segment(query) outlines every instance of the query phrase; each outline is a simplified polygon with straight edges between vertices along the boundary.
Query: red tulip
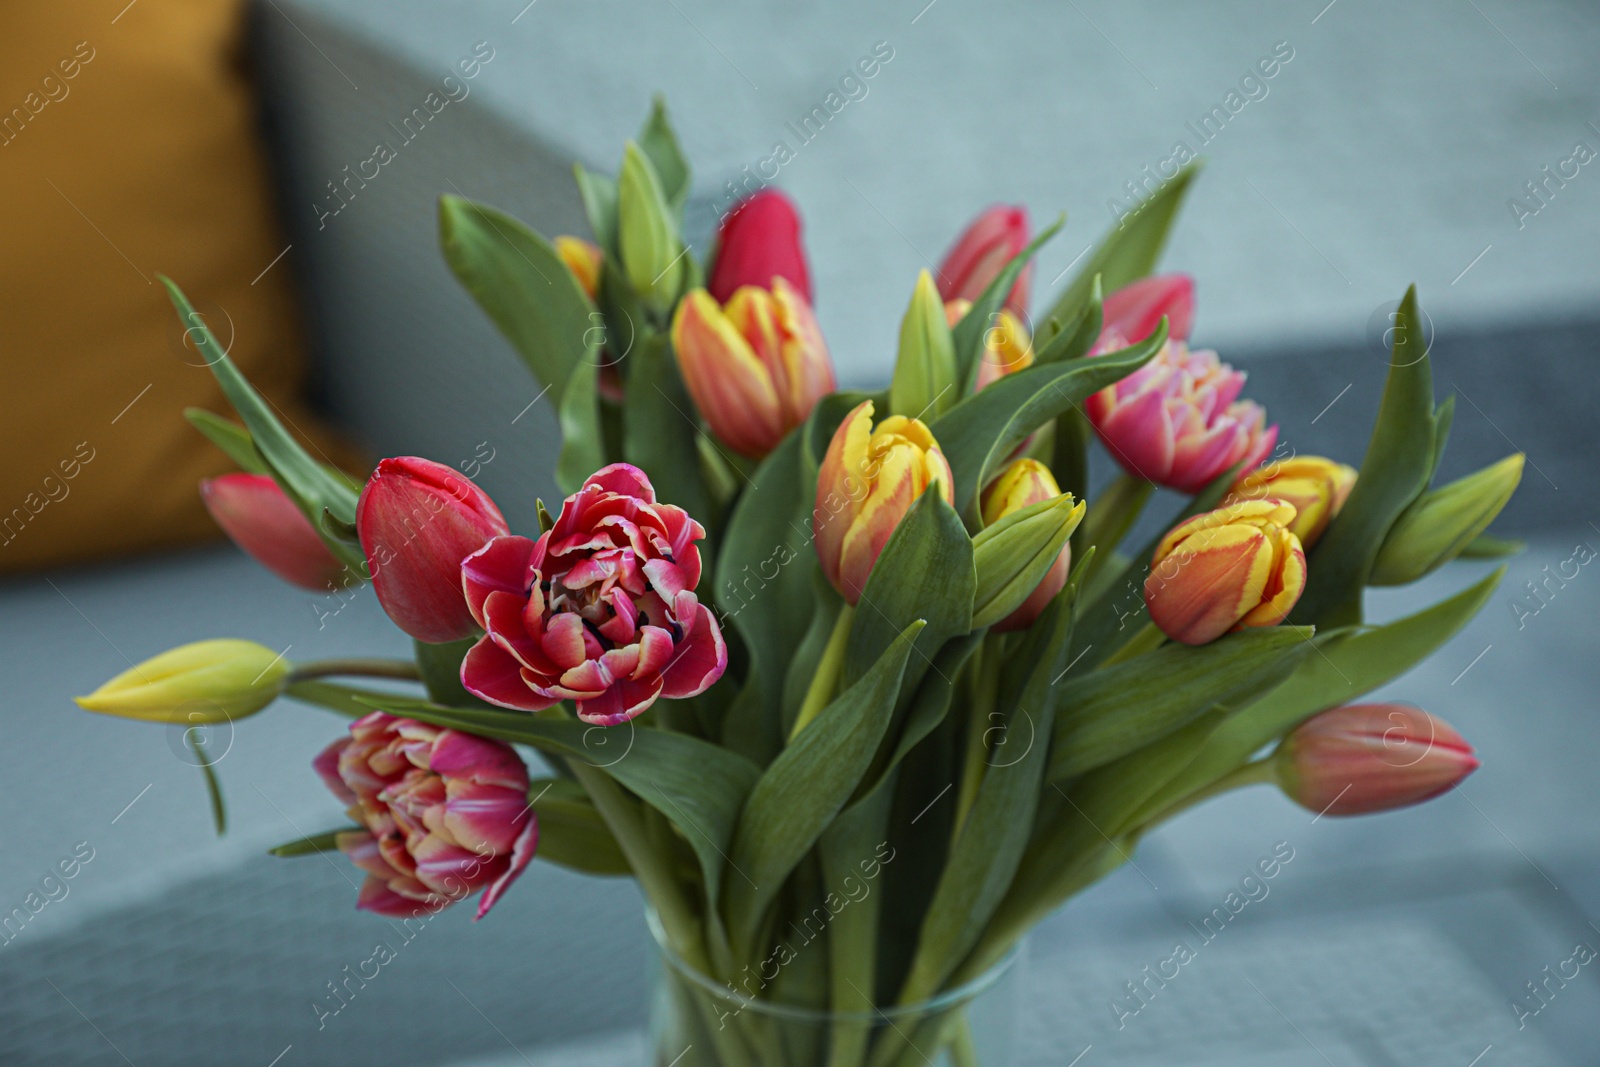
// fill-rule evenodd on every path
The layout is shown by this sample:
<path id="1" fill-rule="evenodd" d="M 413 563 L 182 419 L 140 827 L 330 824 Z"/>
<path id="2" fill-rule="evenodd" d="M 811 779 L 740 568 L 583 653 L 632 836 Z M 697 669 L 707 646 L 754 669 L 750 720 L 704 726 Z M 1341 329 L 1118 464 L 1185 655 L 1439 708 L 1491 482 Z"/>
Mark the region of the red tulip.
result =
<path id="1" fill-rule="evenodd" d="M 1193 278 L 1185 274 L 1176 273 L 1147 277 L 1115 291 L 1105 297 L 1103 303 L 1102 340 L 1113 334 L 1123 339 L 1116 347 L 1138 342 L 1153 333 L 1163 315 L 1168 318 L 1168 337 L 1173 341 L 1185 341 L 1190 336 L 1194 317 L 1195 295 Z"/>
<path id="2" fill-rule="evenodd" d="M 706 287 L 718 304 L 726 304 L 740 287 L 750 285 L 766 290 L 773 288 L 773 277 L 782 277 L 798 290 L 808 305 L 812 303 L 812 293 L 808 267 L 801 238 L 801 221 L 797 208 L 789 197 L 775 189 L 763 189 L 740 203 L 723 222 L 719 231 L 718 250 Z"/>
<path id="3" fill-rule="evenodd" d="M 694 593 L 702 572 L 697 542 L 706 531 L 679 507 L 658 503 L 651 484 L 640 469 L 620 463 L 601 469 L 565 502 L 552 528 L 535 541 L 518 536 L 499 536 L 464 561 L 459 569 L 468 607 L 486 633 L 465 656 L 460 679 L 467 690 L 498 706 L 535 711 L 572 699 L 582 721 L 611 726 L 632 719 L 660 699 L 696 696 L 717 680 L 727 667 L 727 652 L 717 621 Z"/>
<path id="4" fill-rule="evenodd" d="M 202 500 L 215 521 L 241 549 L 284 581 L 320 593 L 343 585 L 351 576 L 342 563 L 331 553 L 299 508 L 289 499 L 271 476 L 262 474 L 234 473 L 200 482 Z"/>
<path id="5" fill-rule="evenodd" d="M 1019 206 L 995 205 L 977 216 L 947 252 L 937 272 L 940 296 L 946 301 L 961 299 L 975 301 L 1009 261 L 1026 247 L 1031 236 L 1026 210 Z M 1004 306 L 1020 318 L 1026 317 L 1032 269 L 1031 264 L 1021 272 Z"/>
<path id="6" fill-rule="evenodd" d="M 1291 733 L 1278 748 L 1273 759 L 1279 783 L 1289 797 L 1309 810 L 1332 815 L 1352 815 L 1385 810 L 1420 803 L 1450 789 L 1480 766 L 1470 745 L 1444 721 L 1418 709 L 1397 703 L 1342 706 L 1314 716 Z"/>
<path id="7" fill-rule="evenodd" d="M 363 489 L 357 508 L 356 526 L 378 600 L 393 621 L 409 635 L 424 642 L 439 643 L 460 639 L 478 631 L 461 593 L 461 561 L 510 529 L 495 504 L 471 480 L 446 465 L 415 457 L 383 459 Z"/>
<path id="8" fill-rule="evenodd" d="M 532 860 L 538 841 L 537 819 L 528 802 L 529 777 L 523 761 L 508 744 L 375 711 L 351 724 L 349 736 L 339 739 L 319 755 L 312 764 L 332 792 L 349 806 L 349 815 L 365 829 L 339 833 L 336 844 L 368 877 L 358 896 L 358 908 L 401 919 L 448 906 L 483 888 L 476 918 L 483 918 Z"/>

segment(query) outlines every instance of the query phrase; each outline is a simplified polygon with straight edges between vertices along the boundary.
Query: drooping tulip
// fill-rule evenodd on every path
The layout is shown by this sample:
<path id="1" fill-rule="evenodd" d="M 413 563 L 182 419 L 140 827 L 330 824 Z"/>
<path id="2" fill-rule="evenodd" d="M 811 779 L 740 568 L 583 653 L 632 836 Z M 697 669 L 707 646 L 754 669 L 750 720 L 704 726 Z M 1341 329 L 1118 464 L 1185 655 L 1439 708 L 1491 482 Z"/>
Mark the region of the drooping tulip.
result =
<path id="1" fill-rule="evenodd" d="M 211 639 L 180 646 L 146 660 L 114 677 L 89 695 L 75 698 L 76 704 L 89 711 L 140 720 L 189 726 L 225 723 L 248 716 L 265 708 L 281 694 L 294 667 L 281 653 L 257 643 L 234 639 Z"/>
<path id="2" fill-rule="evenodd" d="M 460 670 L 464 688 L 496 706 L 538 711 L 564 700 L 574 700 L 580 720 L 610 726 L 636 717 L 661 697 L 672 699 L 698 695 L 718 679 L 727 666 L 727 653 L 717 621 L 694 593 L 702 572 L 697 542 L 706 531 L 679 507 L 658 502 L 652 485 L 640 469 L 621 462 L 602 469 L 566 500 L 553 526 L 536 540 L 510 535 L 495 538 L 465 560 L 459 570 L 466 606 L 486 634 L 467 653 Z"/>
<path id="3" fill-rule="evenodd" d="M 1378 703 L 1340 707 L 1318 714 L 1298 727 L 1280 744 L 1273 757 L 1273 768 L 1282 790 L 1298 804 L 1319 814 L 1354 815 L 1414 805 L 1451 789 L 1480 765 L 1470 745 L 1448 723 L 1419 709 L 1401 704 Z"/>
<path id="4" fill-rule="evenodd" d="M 476 632 L 474 619 L 461 597 L 461 561 L 509 528 L 494 502 L 467 477 L 445 465 L 413 456 L 383 459 L 365 485 L 357 506 L 356 526 L 378 600 L 392 620 L 409 635 L 424 642 L 439 643 L 461 639 Z"/>
<path id="5" fill-rule="evenodd" d="M 1195 302 L 1194 281 L 1188 274 L 1174 273 L 1147 277 L 1108 294 L 1103 301 L 1102 339 L 1120 337 L 1127 343 L 1137 343 L 1153 333 L 1163 315 L 1168 318 L 1168 337 L 1175 341 L 1188 341 L 1193 323 Z"/>
<path id="6" fill-rule="evenodd" d="M 1236 400 L 1247 377 L 1219 360 L 1212 350 L 1191 351 L 1183 341 L 1168 341 L 1152 360 L 1128 376 L 1087 398 L 1085 412 L 1114 459 L 1130 474 L 1178 492 L 1192 494 L 1241 460 L 1245 472 L 1253 469 L 1269 454 L 1277 438 L 1277 426 L 1265 426 L 1265 411 L 1254 402 Z M 1115 350 L 1127 344 L 1118 334 L 1102 338 L 1096 352 Z"/>
<path id="7" fill-rule="evenodd" d="M 943 300 L 963 299 L 974 302 L 1012 258 L 1024 250 L 1031 237 L 1026 209 L 1020 206 L 996 205 L 984 211 L 973 220 L 947 252 L 938 269 L 939 291 Z M 1006 300 L 1005 307 L 1017 316 L 1026 316 L 1032 271 L 1031 263 L 1021 273 Z"/>
<path id="8" fill-rule="evenodd" d="M 715 260 L 705 286 L 714 299 L 725 304 L 744 286 L 771 289 L 774 277 L 781 277 L 791 285 L 808 304 L 814 304 L 808 265 L 803 246 L 801 217 L 793 201 L 778 189 L 768 188 L 759 191 L 739 203 L 720 225 Z"/>
<path id="9" fill-rule="evenodd" d="M 825 577 L 851 606 L 857 604 L 873 567 L 892 533 L 916 499 L 935 481 L 946 502 L 954 502 L 951 469 L 931 432 L 920 420 L 897 415 L 884 419 L 875 429 L 872 424 L 873 402 L 864 400 L 847 415 L 835 432 L 819 470 L 813 525 L 814 542 Z"/>
<path id="10" fill-rule="evenodd" d="M 214 520 L 239 548 L 283 580 L 310 591 L 325 592 L 345 584 L 354 577 L 330 551 L 302 513 L 268 474 L 235 473 L 201 481 L 200 497 Z"/>
<path id="11" fill-rule="evenodd" d="M 1049 468 L 1040 461 L 1030 458 L 1014 460 L 984 491 L 981 498 L 981 512 L 985 527 L 992 526 L 1006 516 L 1038 503 L 1059 497 L 1062 493 Z M 1003 632 L 1023 629 L 1031 625 L 1064 587 L 1069 573 L 1071 554 L 1070 543 L 1065 545 L 1039 585 L 1015 611 L 991 628 L 996 631 Z"/>
<path id="12" fill-rule="evenodd" d="M 680 371 L 695 405 L 718 438 L 739 454 L 756 459 L 765 456 L 794 428 L 805 421 L 818 400 L 835 389 L 835 378 L 829 354 L 809 305 L 796 287 L 780 277 L 772 279 L 772 289 L 741 286 L 723 307 L 704 289 L 692 290 L 679 305 L 672 326 L 672 339 Z"/>
<path id="13" fill-rule="evenodd" d="M 591 301 L 596 300 L 604 254 L 596 245 L 579 237 L 563 235 L 555 238 L 554 245 L 558 256 Z"/>
<path id="14" fill-rule="evenodd" d="M 1297 513 L 1290 527 L 1307 551 L 1315 544 L 1333 518 L 1337 516 L 1355 483 L 1358 474 L 1354 468 L 1324 457 L 1298 456 L 1286 460 L 1269 462 L 1242 478 L 1233 488 L 1225 503 L 1264 499 L 1279 499 L 1293 505 Z"/>
<path id="15" fill-rule="evenodd" d="M 1277 625 L 1285 619 L 1305 588 L 1306 566 L 1302 545 L 1290 528 L 1296 514 L 1293 505 L 1270 499 L 1236 503 L 1193 517 L 1173 528 L 1157 545 L 1143 591 L 1151 620 L 1169 638 L 1193 646 L 1207 643 L 1234 629 Z"/>
<path id="16" fill-rule="evenodd" d="M 483 889 L 476 917 L 484 917 L 532 860 L 538 841 L 537 819 L 528 801 L 529 776 L 521 759 L 508 744 L 375 711 L 351 724 L 348 736 L 335 741 L 314 760 L 314 768 L 363 829 L 338 833 L 336 844 L 368 876 L 358 896 L 358 908 L 399 919 L 434 912 Z"/>

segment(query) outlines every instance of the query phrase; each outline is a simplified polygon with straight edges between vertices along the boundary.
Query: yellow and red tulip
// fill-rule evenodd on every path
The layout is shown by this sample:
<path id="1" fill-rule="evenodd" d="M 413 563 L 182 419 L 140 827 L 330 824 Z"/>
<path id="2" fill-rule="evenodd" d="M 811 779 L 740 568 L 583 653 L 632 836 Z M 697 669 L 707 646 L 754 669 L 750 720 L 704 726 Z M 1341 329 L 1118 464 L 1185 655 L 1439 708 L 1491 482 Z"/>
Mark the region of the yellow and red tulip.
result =
<path id="1" fill-rule="evenodd" d="M 1412 805 L 1429 799 L 1452 788 L 1480 765 L 1470 745 L 1445 721 L 1411 706 L 1382 703 L 1344 706 L 1321 713 L 1302 724 L 1284 740 L 1273 755 L 1273 768 L 1282 790 L 1298 804 L 1319 814 L 1355 815 Z"/>
<path id="2" fill-rule="evenodd" d="M 851 606 L 858 603 L 870 572 L 894 530 L 914 502 L 935 481 L 944 500 L 954 501 L 951 470 L 933 435 L 919 419 L 892 415 L 873 428 L 874 403 L 865 400 L 849 413 L 836 430 L 819 471 L 812 531 L 823 574 Z"/>
<path id="3" fill-rule="evenodd" d="M 1290 528 L 1307 551 L 1315 544 L 1333 518 L 1337 516 L 1355 483 L 1358 474 L 1354 468 L 1324 457 L 1304 456 L 1268 463 L 1245 476 L 1234 487 L 1225 503 L 1265 499 L 1278 499 L 1293 505 L 1297 511 Z"/>
<path id="4" fill-rule="evenodd" d="M 1274 499 L 1231 504 L 1192 518 L 1173 528 L 1157 546 L 1143 592 L 1152 622 L 1170 639 L 1192 645 L 1205 644 L 1236 628 L 1279 625 L 1284 620 L 1305 589 L 1306 567 L 1302 545 L 1290 528 L 1295 516 L 1294 506 Z"/>
<path id="5" fill-rule="evenodd" d="M 827 349 L 810 307 L 801 292 L 782 277 L 774 277 L 771 290 L 744 285 L 722 306 L 704 289 L 692 290 L 679 305 L 672 324 L 672 339 L 682 377 L 695 405 L 715 434 L 733 450 L 750 458 L 762 458 L 809 415 L 818 400 L 835 389 L 835 378 Z"/>
<path id="6" fill-rule="evenodd" d="M 596 300 L 603 261 L 603 253 L 596 245 L 579 237 L 563 235 L 555 238 L 554 245 L 558 256 L 591 301 Z"/>
<path id="7" fill-rule="evenodd" d="M 994 205 L 973 220 L 947 252 L 938 270 L 940 296 L 946 301 L 961 299 L 975 301 L 1004 268 L 1007 263 L 1027 246 L 1031 234 L 1026 210 L 1022 206 Z M 1026 315 L 1032 270 L 1030 263 L 1021 273 L 1006 300 L 1004 306 L 1018 316 Z"/>
<path id="8" fill-rule="evenodd" d="M 981 514 L 986 527 L 992 526 L 1006 516 L 1038 503 L 1059 497 L 1062 493 L 1049 468 L 1040 461 L 1030 458 L 1014 460 L 985 490 L 981 499 Z M 1070 568 L 1071 548 L 1067 543 L 1039 585 L 1015 611 L 991 628 L 1002 632 L 1024 629 L 1033 623 L 1065 585 Z"/>
<path id="9" fill-rule="evenodd" d="M 981 390 L 1000 378 L 1032 366 L 1036 359 L 1027 329 L 1018 317 L 1009 310 L 1001 309 L 984 335 L 984 349 L 976 381 L 976 389 Z M 946 301 L 945 309 L 947 324 L 953 329 L 970 310 L 971 302 L 964 299 Z"/>

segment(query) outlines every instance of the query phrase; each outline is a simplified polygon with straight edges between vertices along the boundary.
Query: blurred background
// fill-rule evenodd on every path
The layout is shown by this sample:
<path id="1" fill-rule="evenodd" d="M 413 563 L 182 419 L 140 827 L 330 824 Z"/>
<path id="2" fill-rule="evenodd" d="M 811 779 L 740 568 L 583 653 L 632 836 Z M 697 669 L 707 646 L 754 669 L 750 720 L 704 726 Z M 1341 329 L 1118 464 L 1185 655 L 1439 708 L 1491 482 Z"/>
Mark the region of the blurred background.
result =
<path id="1" fill-rule="evenodd" d="M 288 589 L 217 537 L 194 485 L 228 466 L 180 417 L 186 405 L 226 410 L 155 279 L 181 283 L 243 368 L 318 452 L 350 469 L 392 453 L 471 465 L 516 528 L 532 525 L 534 496 L 554 497 L 555 415 L 508 346 L 455 283 L 437 250 L 436 197 L 451 192 L 504 207 L 547 234 L 585 233 L 570 163 L 610 172 L 659 90 L 697 171 L 687 222 L 698 255 L 730 197 L 770 180 L 801 204 L 821 325 L 847 386 L 884 379 L 916 271 L 934 264 L 969 216 L 995 201 L 1027 204 L 1036 226 L 1069 215 L 1035 270 L 1038 307 L 1182 151 L 1207 159 L 1164 262 L 1199 278 L 1196 340 L 1252 374 L 1249 388 L 1297 451 L 1359 457 L 1386 370 L 1388 316 L 1413 281 L 1430 324 L 1437 393 L 1460 396 L 1446 477 L 1520 450 L 1529 458 L 1520 493 L 1494 530 L 1529 542 L 1483 616 L 1425 666 L 1381 692 L 1444 715 L 1478 746 L 1484 769 L 1430 806 L 1351 822 L 1315 818 L 1262 789 L 1197 809 L 1145 841 L 1132 863 L 1045 925 L 1034 939 L 1022 1040 L 1025 1064 L 1591 1064 L 1600 1010 L 1594 967 L 1552 980 L 1579 947 L 1600 945 L 1600 835 L 1595 828 L 1600 581 L 1585 563 L 1600 546 L 1594 423 L 1600 284 L 1600 11 L 1579 2 L 1489 0 L 1217 2 L 955 0 L 719 5 L 706 0 L 84 0 L 70 5 L 10 5 L 0 21 L 0 446 L 0 666 L 6 682 L 0 915 L 19 907 L 61 857 L 91 855 L 60 896 L 0 940 L 0 1063 L 638 1064 L 648 941 L 634 888 L 537 865 L 485 924 L 446 912 L 331 1018 L 316 1009 L 385 930 L 353 909 L 355 875 L 339 857 L 273 860 L 264 849 L 339 821 L 309 761 L 340 729 L 325 713 L 286 704 L 212 739 L 233 823 L 218 841 L 183 734 L 82 714 L 69 701 L 133 662 L 204 635 L 247 636 L 300 658 L 408 652 L 368 592 L 319 598 Z M 1133 1018 L 1111 1004 L 1281 841 L 1296 854 L 1270 893 Z M 1374 595 L 1376 616 L 1400 615 L 1481 573 L 1460 563 L 1414 587 Z"/>

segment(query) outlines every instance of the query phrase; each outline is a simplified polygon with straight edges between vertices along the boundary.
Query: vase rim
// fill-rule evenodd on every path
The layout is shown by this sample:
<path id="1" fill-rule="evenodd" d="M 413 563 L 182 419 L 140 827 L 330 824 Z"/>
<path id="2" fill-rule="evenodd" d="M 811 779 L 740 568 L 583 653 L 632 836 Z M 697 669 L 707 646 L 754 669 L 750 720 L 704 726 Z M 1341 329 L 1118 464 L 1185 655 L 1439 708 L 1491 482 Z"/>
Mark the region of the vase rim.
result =
<path id="1" fill-rule="evenodd" d="M 647 923 L 658 952 L 673 971 L 707 994 L 742 1011 L 747 1008 L 771 1017 L 815 1023 L 853 1023 L 875 1025 L 910 1017 L 923 1017 L 971 1001 L 997 983 L 1015 964 L 1026 946 L 1027 938 L 1023 938 L 992 966 L 962 985 L 914 1003 L 854 1012 L 836 1012 L 826 1009 L 809 1008 L 742 996 L 727 985 L 717 982 L 684 960 L 668 942 L 666 933 L 655 908 L 646 908 Z"/>

